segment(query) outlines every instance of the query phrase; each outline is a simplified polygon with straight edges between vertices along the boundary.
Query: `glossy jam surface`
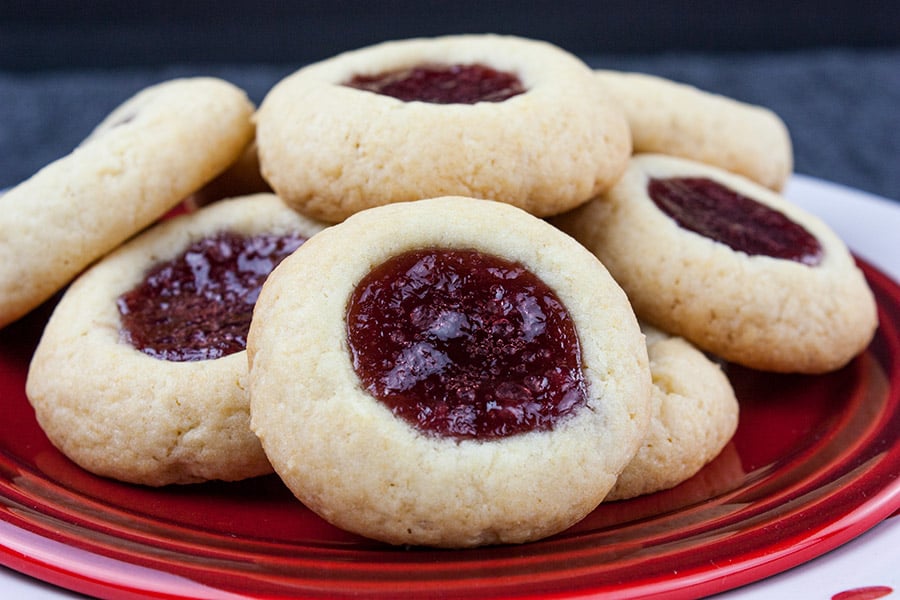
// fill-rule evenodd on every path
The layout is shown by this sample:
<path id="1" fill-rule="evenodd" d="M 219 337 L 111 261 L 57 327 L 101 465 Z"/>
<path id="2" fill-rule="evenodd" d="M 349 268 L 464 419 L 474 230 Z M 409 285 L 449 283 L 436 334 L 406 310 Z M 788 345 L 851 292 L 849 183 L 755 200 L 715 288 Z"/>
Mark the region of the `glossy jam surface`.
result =
<path id="1" fill-rule="evenodd" d="M 356 75 L 344 85 L 393 97 L 407 102 L 414 101 L 442 104 L 474 104 L 478 102 L 500 102 L 525 92 L 524 86 L 515 74 L 496 70 L 480 64 L 470 65 L 422 65 L 407 69 L 382 73 L 375 75 Z"/>
<path id="2" fill-rule="evenodd" d="M 213 359 L 244 350 L 254 305 L 265 279 L 278 263 L 302 244 L 306 238 L 296 234 L 283 236 L 267 234 L 249 236 L 221 233 L 195 242 L 180 256 L 170 261 L 156 265 L 146 276 L 142 283 L 118 298 L 117 303 L 121 317 L 123 338 L 136 348 L 152 357 L 172 361 L 191 361 Z"/>
<path id="3" fill-rule="evenodd" d="M 789 260 L 812 266 L 819 265 L 823 256 L 823 250 L 818 240 L 804 228 L 781 213 L 708 178 L 696 177 L 651 179 L 648 184 L 648 194 L 660 210 L 677 222 L 681 227 L 727 245 L 733 249 L 751 255 L 760 255 Z"/>
<path id="4" fill-rule="evenodd" d="M 424 433 L 458 439 L 494 439 L 536 430 L 547 431 L 586 402 L 586 386 L 583 376 L 580 346 L 573 323 L 564 305 L 547 285 L 521 265 L 472 250 L 424 249 L 401 254 L 376 267 L 357 286 L 347 310 L 347 330 L 354 368 L 367 390 L 399 416 Z"/>

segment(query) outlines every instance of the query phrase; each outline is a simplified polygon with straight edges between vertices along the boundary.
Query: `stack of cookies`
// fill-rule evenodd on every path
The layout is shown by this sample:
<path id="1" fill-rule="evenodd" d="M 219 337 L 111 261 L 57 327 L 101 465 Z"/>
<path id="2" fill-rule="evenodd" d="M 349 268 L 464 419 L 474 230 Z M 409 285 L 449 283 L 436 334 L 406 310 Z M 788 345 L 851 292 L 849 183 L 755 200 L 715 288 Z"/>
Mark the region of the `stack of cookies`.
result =
<path id="1" fill-rule="evenodd" d="M 256 110 L 241 90 L 224 81 L 203 78 L 168 81 L 143 91 L 111 114 L 80 147 L 1 197 L 6 270 L 0 273 L 0 324 L 11 323 L 67 285 L 32 360 L 26 392 L 52 444 L 94 474 L 152 486 L 253 477 L 274 471 L 305 506 L 340 527 L 387 543 L 458 547 L 533 541 L 564 530 L 606 502 L 668 489 L 693 476 L 725 447 L 737 428 L 738 404 L 721 362 L 780 372 L 820 373 L 842 367 L 868 345 L 877 325 L 873 295 L 847 249 L 829 228 L 778 195 L 793 167 L 786 126 L 772 112 L 650 76 L 592 70 L 568 52 L 542 42 L 489 34 L 387 42 L 309 65 L 276 84 Z M 160 219 L 180 203 L 187 214 Z"/>

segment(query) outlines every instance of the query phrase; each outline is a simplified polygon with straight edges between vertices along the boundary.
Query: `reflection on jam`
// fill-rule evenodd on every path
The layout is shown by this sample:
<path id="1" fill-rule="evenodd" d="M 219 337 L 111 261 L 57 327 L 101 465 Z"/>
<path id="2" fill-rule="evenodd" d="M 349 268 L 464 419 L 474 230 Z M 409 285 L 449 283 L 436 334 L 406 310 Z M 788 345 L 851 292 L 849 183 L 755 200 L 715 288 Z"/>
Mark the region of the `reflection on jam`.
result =
<path id="1" fill-rule="evenodd" d="M 733 249 L 751 255 L 763 255 L 775 258 L 791 260 L 812 266 L 818 265 L 822 261 L 823 252 L 819 241 L 805 229 L 781 213 L 730 189 L 711 179 L 699 177 L 652 179 L 648 182 L 648 193 L 658 208 L 678 223 L 681 227 L 727 245 Z"/>
<path id="2" fill-rule="evenodd" d="M 344 85 L 393 97 L 406 102 L 413 101 L 442 104 L 474 104 L 478 102 L 500 102 L 525 92 L 525 88 L 515 74 L 496 70 L 483 65 L 425 65 L 373 75 L 356 75 Z"/>
<path id="3" fill-rule="evenodd" d="M 138 350 L 156 358 L 172 361 L 189 361 L 213 359 L 244 350 L 254 305 L 265 279 L 278 263 L 302 244 L 306 239 L 296 234 L 283 236 L 267 234 L 246 237 L 229 233 L 220 234 L 197 241 L 176 259 L 155 266 L 140 285 L 119 297 L 117 304 L 121 317 L 123 338 Z"/>
<path id="4" fill-rule="evenodd" d="M 546 284 L 520 265 L 472 250 L 425 249 L 398 255 L 372 270 L 355 289 L 347 311 L 348 340 L 355 370 L 369 393 L 423 433 L 460 439 L 493 439 L 536 430 L 547 430 L 585 403 L 586 396 L 579 344 L 573 322 L 563 304 Z"/>

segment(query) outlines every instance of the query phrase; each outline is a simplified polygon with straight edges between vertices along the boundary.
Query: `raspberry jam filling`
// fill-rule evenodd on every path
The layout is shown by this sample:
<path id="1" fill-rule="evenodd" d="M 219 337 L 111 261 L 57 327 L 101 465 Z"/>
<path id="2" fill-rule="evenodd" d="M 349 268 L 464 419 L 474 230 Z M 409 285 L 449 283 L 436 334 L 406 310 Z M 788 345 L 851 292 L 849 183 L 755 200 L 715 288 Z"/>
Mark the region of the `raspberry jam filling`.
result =
<path id="1" fill-rule="evenodd" d="M 804 228 L 781 213 L 708 178 L 698 177 L 680 177 L 676 178 L 651 178 L 648 184 L 648 194 L 658 208 L 684 228 L 724 244 L 735 250 L 751 255 L 764 255 L 774 258 L 790 260 L 811 266 L 820 265 L 823 255 L 823 250 L 818 240 Z"/>
<path id="2" fill-rule="evenodd" d="M 123 338 L 135 348 L 155 358 L 178 362 L 213 359 L 244 350 L 254 306 L 265 279 L 278 263 L 302 244 L 306 238 L 296 234 L 282 236 L 270 234 L 245 236 L 229 233 L 221 233 L 195 242 L 179 257 L 157 265 L 148 273 L 142 283 L 118 298 L 117 304 L 121 317 Z"/>
<path id="3" fill-rule="evenodd" d="M 500 102 L 525 92 L 524 86 L 515 74 L 498 70 L 479 64 L 463 65 L 422 65 L 406 69 L 381 73 L 376 75 L 356 75 L 343 85 L 393 97 L 406 102 L 415 101 L 442 104 L 474 104 L 480 102 Z"/>
<path id="4" fill-rule="evenodd" d="M 426 249 L 399 254 L 372 270 L 356 287 L 347 310 L 348 340 L 355 370 L 369 393 L 389 407 L 391 411 L 425 434 L 462 439 L 495 439 L 526 432 L 549 430 L 586 402 L 586 384 L 583 377 L 580 344 L 573 323 L 564 305 L 547 285 L 521 265 L 472 250 Z"/>

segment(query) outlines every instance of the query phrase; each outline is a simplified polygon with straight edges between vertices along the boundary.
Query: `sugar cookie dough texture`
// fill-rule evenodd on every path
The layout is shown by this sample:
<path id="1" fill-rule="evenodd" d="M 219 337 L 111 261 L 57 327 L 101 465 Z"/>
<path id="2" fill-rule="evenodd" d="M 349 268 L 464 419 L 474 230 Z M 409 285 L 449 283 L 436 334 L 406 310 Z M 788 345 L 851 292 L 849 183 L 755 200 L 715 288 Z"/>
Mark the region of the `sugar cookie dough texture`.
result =
<path id="1" fill-rule="evenodd" d="M 74 278 L 84 268 L 150 224 L 233 162 L 253 137 L 252 106 L 245 93 L 226 81 L 209 78 L 171 80 L 141 91 L 110 114 L 91 136 L 70 154 L 50 164 L 24 182 L 0 196 L 0 327 L 28 313 Z"/>
<path id="2" fill-rule="evenodd" d="M 641 443 L 649 418 L 650 377 L 644 340 L 626 298 L 597 259 L 570 238 L 539 219 L 502 203 L 454 197 L 378 207 L 358 214 L 312 238 L 272 272 L 260 295 L 248 341 L 252 426 L 278 474 L 304 504 L 335 525 L 388 543 L 459 547 L 534 540 L 563 530 L 596 508 Z M 535 431 L 492 440 L 461 440 L 422 434 L 361 388 L 346 345 L 346 304 L 357 284 L 374 266 L 408 250 L 435 247 L 473 249 L 522 264 L 546 283 L 566 306 L 578 332 L 588 390 L 587 405 L 549 431 Z M 495 222 L 505 222 L 515 234 L 497 235 Z"/>
<path id="3" fill-rule="evenodd" d="M 555 223 L 596 253 L 627 293 L 638 317 L 724 359 L 757 369 L 781 372 L 821 373 L 839 368 L 861 352 L 871 340 L 878 323 L 874 297 L 847 247 L 825 223 L 784 199 L 776 193 L 735 174 L 697 162 L 660 155 L 636 155 L 623 177 L 605 194 L 557 219 Z M 779 212 L 801 226 L 818 240 L 823 252 L 821 264 L 813 267 L 793 261 L 735 251 L 725 244 L 685 229 L 657 208 L 647 192 L 649 178 L 706 177 Z"/>
<path id="4" fill-rule="evenodd" d="M 631 151 L 630 136 L 624 116 L 602 88 L 592 72 L 581 60 L 547 43 L 492 35 L 471 35 L 389 42 L 339 55 L 304 68 L 282 80 L 267 94 L 257 114 L 257 137 L 262 173 L 277 193 L 303 213 L 334 223 L 366 207 L 454 194 L 508 202 L 539 216 L 558 213 L 580 204 L 604 189 L 619 176 Z M 528 91 L 504 101 L 469 104 L 438 104 L 406 101 L 341 85 L 357 74 L 375 74 L 426 64 L 479 64 L 517 74 Z"/>
<path id="5" fill-rule="evenodd" d="M 607 91 L 617 99 L 626 115 L 632 136 L 635 153 L 658 153 L 681 157 L 713 165 L 744 176 L 774 190 L 782 189 L 793 169 L 793 150 L 787 127 L 778 115 L 765 107 L 746 103 L 652 75 L 599 70 L 596 76 Z"/>
<path id="6" fill-rule="evenodd" d="M 244 234 L 299 232 L 308 237 L 323 227 L 299 216 L 273 195 L 262 194 L 219 202 L 193 214 L 166 221 L 135 238 L 85 272 L 67 290 L 52 315 L 29 368 L 26 391 L 39 423 L 53 444 L 76 463 L 94 473 L 124 481 L 155 486 L 220 479 L 235 480 L 272 472 L 258 441 L 249 428 L 249 400 L 246 390 L 247 359 L 245 350 L 210 360 L 176 362 L 159 359 L 140 352 L 124 340 L 116 299 L 142 282 L 147 271 L 157 264 L 174 259 L 196 241 L 223 231 Z"/>

